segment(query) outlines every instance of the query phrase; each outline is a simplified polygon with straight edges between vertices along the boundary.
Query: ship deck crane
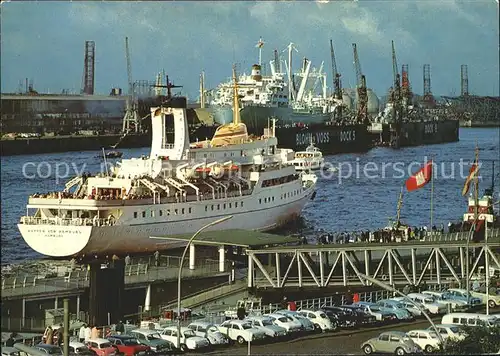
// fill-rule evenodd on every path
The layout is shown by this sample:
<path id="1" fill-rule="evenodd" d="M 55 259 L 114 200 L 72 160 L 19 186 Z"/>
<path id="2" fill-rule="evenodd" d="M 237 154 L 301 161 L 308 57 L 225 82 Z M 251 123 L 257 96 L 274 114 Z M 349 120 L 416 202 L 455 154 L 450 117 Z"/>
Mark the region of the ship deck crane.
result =
<path id="1" fill-rule="evenodd" d="M 358 55 L 356 43 L 352 44 L 353 49 L 354 63 L 357 81 L 357 96 L 358 94 L 357 103 L 357 118 L 358 122 L 367 122 L 368 118 L 368 99 L 366 83 L 366 77 L 362 74 L 361 67 Z"/>
<path id="2" fill-rule="evenodd" d="M 135 133 L 140 132 L 141 121 L 139 118 L 137 105 L 135 95 L 135 86 L 133 82 L 132 77 L 131 61 L 129 49 L 128 36 L 125 39 L 125 47 L 127 68 L 128 86 L 128 94 L 126 102 L 126 111 L 125 115 L 123 119 L 123 126 L 122 130 L 125 135 L 130 131 L 133 126 Z"/>

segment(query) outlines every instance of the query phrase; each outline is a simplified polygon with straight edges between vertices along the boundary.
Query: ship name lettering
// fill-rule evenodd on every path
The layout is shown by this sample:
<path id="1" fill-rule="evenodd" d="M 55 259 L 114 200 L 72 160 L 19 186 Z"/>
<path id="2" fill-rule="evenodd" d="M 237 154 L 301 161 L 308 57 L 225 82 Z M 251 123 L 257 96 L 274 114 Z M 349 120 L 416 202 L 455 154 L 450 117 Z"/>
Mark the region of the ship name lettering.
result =
<path id="1" fill-rule="evenodd" d="M 438 127 L 437 123 L 426 123 L 424 127 L 424 133 L 427 134 L 433 134 L 438 132 Z"/>
<path id="2" fill-rule="evenodd" d="M 353 130 L 349 131 L 341 131 L 340 134 L 340 142 L 348 142 L 355 141 L 356 139 L 356 132 Z"/>
<path id="3" fill-rule="evenodd" d="M 315 134 L 316 138 L 316 143 L 321 144 L 328 144 L 330 141 L 330 137 L 329 132 L 319 132 Z"/>

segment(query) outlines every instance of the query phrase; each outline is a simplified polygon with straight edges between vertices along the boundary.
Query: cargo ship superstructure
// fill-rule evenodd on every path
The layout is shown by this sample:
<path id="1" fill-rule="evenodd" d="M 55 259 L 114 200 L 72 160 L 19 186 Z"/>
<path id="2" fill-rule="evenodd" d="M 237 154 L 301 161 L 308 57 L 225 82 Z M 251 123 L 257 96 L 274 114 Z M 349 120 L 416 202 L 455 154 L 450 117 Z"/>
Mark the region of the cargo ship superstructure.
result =
<path id="1" fill-rule="evenodd" d="M 241 117 L 251 133 L 261 132 L 263 128 L 267 127 L 271 118 L 277 119 L 276 134 L 280 143 L 295 150 L 304 150 L 312 141 L 326 154 L 332 153 L 366 151 L 370 146 L 366 123 L 358 122 L 350 110 L 357 101 L 353 91 L 344 90 L 339 97 L 327 94 L 327 77 L 323 70 L 324 62 L 319 69 L 310 67 L 312 63 L 308 58 L 303 59 L 300 71 L 292 74 L 292 53 L 296 50 L 292 42 L 288 47 L 288 61 L 281 61 L 276 50 L 274 59 L 269 63 L 271 75 L 262 75 L 262 64 L 253 64 L 250 75 L 243 74 L 238 79 L 240 86 L 239 92 L 242 102 Z M 227 82 L 219 85 L 208 102 L 207 110 L 214 116 L 214 120 L 219 123 L 228 122 L 231 114 L 231 84 Z M 378 97 L 369 89 L 369 109 L 372 114 L 378 112 Z M 287 72 L 281 70 L 286 66 Z"/>
<path id="2" fill-rule="evenodd" d="M 233 122 L 219 127 L 211 140 L 189 144 L 186 109 L 162 106 L 151 108 L 153 134 L 150 156 L 123 160 L 107 174 L 75 177 L 67 183 L 65 191 L 53 194 L 30 196 L 26 213 L 18 226 L 23 237 L 30 247 L 44 255 L 61 257 L 66 256 L 126 254 L 181 247 L 185 242 L 160 243 L 149 236 L 163 236 L 193 233 L 205 225 L 221 217 L 232 215 L 232 219 L 211 228 L 223 229 L 271 230 L 286 223 L 300 214 L 307 201 L 314 197 L 316 178 L 314 174 L 298 174 L 290 163 L 294 155 L 291 149 L 280 149 L 273 129 L 258 137 L 248 136 L 246 125 L 240 122 L 236 79 Z M 175 122 L 175 139 L 173 144 L 167 140 L 166 129 L 167 122 Z"/>

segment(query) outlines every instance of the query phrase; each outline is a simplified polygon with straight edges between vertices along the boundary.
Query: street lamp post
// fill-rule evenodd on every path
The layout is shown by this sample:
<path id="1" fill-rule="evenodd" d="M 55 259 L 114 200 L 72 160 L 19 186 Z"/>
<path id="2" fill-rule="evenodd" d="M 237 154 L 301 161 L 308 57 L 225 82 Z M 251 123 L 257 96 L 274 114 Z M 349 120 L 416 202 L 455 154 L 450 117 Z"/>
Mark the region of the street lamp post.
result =
<path id="1" fill-rule="evenodd" d="M 189 248 L 191 244 L 198 235 L 204 230 L 210 227 L 221 223 L 232 218 L 234 216 L 230 215 L 214 221 L 204 226 L 194 233 L 188 242 L 183 252 L 180 262 L 178 273 L 178 277 L 177 300 L 177 347 L 180 347 L 181 320 L 180 316 L 181 310 L 181 284 L 182 270 L 185 257 Z"/>
<path id="2" fill-rule="evenodd" d="M 404 300 L 412 304 L 423 314 L 430 324 L 436 333 L 439 340 L 442 346 L 444 347 L 444 340 L 435 324 L 429 316 L 422 307 L 415 302 L 409 298 L 403 293 L 391 286 L 374 278 L 367 276 L 363 274 L 357 274 L 359 276 L 367 281 L 379 286 L 380 287 L 397 294 L 404 298 Z"/>

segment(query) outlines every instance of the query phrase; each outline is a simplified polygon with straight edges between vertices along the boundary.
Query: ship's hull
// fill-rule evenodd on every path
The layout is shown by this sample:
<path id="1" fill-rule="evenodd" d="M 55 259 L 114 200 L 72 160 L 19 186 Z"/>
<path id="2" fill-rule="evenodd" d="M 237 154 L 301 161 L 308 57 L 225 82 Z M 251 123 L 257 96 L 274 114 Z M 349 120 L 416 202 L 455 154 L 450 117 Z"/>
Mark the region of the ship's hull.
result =
<path id="1" fill-rule="evenodd" d="M 288 108 L 265 107 L 247 106 L 241 110 L 241 119 L 247 126 L 249 134 L 260 135 L 269 124 L 268 119 L 272 117 L 277 118 L 276 136 L 279 143 L 279 147 L 292 149 L 296 151 L 304 150 L 312 142 L 325 154 L 332 154 L 354 152 L 367 152 L 371 147 L 371 138 L 368 133 L 367 126 L 359 124 L 339 125 L 328 125 L 329 115 L 316 113 L 301 113 Z M 232 122 L 232 109 L 228 107 L 213 107 L 209 109 L 215 121 L 220 124 Z"/>
<path id="2" fill-rule="evenodd" d="M 206 230 L 223 230 L 238 229 L 264 231 L 272 230 L 285 224 L 291 220 L 299 216 L 306 203 L 310 200 L 314 190 L 314 186 L 304 190 L 289 199 L 280 199 L 278 192 L 268 192 L 264 195 L 274 194 L 272 206 L 264 207 L 256 196 L 249 196 L 242 198 L 231 198 L 227 201 L 237 200 L 244 202 L 245 209 L 234 209 L 225 213 L 217 209 L 210 210 L 203 216 L 186 217 L 175 221 L 159 221 L 134 224 L 95 227 L 85 226 L 37 225 L 17 224 L 22 236 L 29 246 L 39 253 L 49 256 L 58 257 L 92 255 L 126 254 L 150 252 L 181 247 L 186 245 L 184 241 L 151 239 L 151 236 L 161 237 L 166 236 L 192 234 L 207 224 L 230 214 L 233 218 Z M 154 209 L 171 208 L 168 204 L 157 204 Z M 226 206 L 225 202 L 226 201 L 205 202 L 216 205 Z M 141 207 L 150 211 L 152 206 Z"/>
<path id="3" fill-rule="evenodd" d="M 459 140 L 459 120 L 437 120 L 435 121 L 427 121 L 405 122 L 401 124 L 399 134 L 397 136 L 398 128 L 396 124 L 389 124 L 383 125 L 383 140 L 395 147 L 403 147 L 443 143 L 456 142 Z M 396 139 L 399 136 L 399 140 Z"/>

